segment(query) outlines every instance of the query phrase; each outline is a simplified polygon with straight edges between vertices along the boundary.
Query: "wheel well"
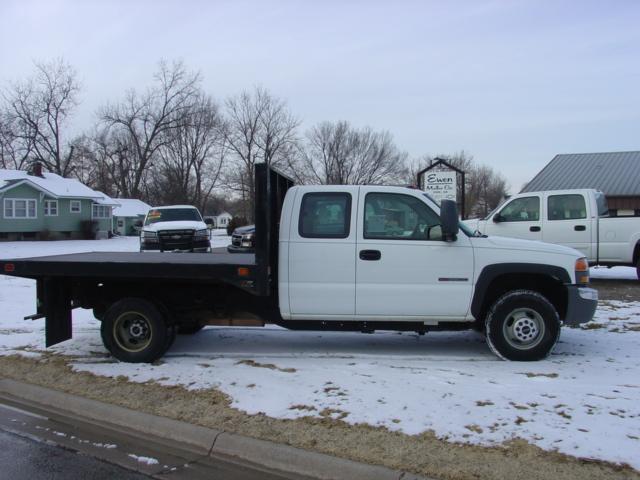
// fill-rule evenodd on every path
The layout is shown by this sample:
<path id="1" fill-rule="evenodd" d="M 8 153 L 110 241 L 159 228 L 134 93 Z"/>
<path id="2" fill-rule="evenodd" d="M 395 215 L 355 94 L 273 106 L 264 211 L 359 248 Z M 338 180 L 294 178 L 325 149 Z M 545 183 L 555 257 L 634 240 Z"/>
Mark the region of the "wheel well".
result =
<path id="1" fill-rule="evenodd" d="M 508 291 L 524 289 L 531 290 L 539 293 L 549 300 L 556 309 L 561 319 L 565 319 L 567 308 L 567 291 L 565 286 L 558 280 L 548 275 L 540 274 L 530 274 L 508 273 L 499 276 L 493 279 L 486 290 L 486 294 L 476 320 L 483 323 L 488 311 L 495 301 Z"/>
<path id="2" fill-rule="evenodd" d="M 636 265 L 637 265 L 639 260 L 640 260 L 640 242 L 637 242 L 634 249 L 633 256 L 633 264 Z"/>

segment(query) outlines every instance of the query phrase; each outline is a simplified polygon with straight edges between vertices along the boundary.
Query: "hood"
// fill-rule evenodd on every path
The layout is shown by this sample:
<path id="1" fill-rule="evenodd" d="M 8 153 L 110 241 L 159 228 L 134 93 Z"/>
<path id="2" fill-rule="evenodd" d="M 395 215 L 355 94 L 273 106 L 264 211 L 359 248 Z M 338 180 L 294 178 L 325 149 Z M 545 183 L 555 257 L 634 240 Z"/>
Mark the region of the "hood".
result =
<path id="1" fill-rule="evenodd" d="M 234 230 L 232 234 L 244 234 L 255 233 L 255 225 L 249 225 L 247 226 L 239 227 Z"/>
<path id="2" fill-rule="evenodd" d="M 197 221 L 169 221 L 165 222 L 158 222 L 148 225 L 143 226 L 143 229 L 147 231 L 152 231 L 156 232 L 160 230 L 177 230 L 188 229 L 199 230 L 208 229 L 207 225 L 203 222 Z"/>
<path id="3" fill-rule="evenodd" d="M 552 253 L 577 257 L 584 257 L 583 253 L 570 247 L 538 241 L 527 240 L 507 237 L 492 236 L 486 237 L 472 237 L 474 247 L 483 248 L 501 248 L 513 250 L 523 250 Z"/>

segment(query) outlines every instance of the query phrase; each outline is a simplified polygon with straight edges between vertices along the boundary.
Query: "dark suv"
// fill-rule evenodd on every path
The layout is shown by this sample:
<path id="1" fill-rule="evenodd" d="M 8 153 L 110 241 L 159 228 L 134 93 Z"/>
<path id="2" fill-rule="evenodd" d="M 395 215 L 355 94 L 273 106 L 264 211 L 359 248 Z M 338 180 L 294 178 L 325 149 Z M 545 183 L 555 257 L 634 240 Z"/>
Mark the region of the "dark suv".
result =
<path id="1" fill-rule="evenodd" d="M 227 248 L 229 253 L 255 253 L 255 225 L 248 225 L 250 226 L 239 227 L 234 230 L 232 234 L 232 243 Z"/>

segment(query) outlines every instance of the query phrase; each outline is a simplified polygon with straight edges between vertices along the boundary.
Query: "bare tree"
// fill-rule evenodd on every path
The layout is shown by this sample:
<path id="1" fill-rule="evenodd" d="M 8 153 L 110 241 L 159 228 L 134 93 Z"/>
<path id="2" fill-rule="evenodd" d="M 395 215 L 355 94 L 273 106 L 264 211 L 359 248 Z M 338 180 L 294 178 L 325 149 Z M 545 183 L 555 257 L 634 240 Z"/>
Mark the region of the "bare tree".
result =
<path id="1" fill-rule="evenodd" d="M 239 95 L 228 99 L 225 104 L 226 120 L 224 129 L 226 145 L 236 164 L 236 168 L 230 171 L 227 179 L 230 186 L 241 194 L 245 206 L 244 217 L 253 218 L 252 204 L 255 190 L 253 172 L 255 164 L 263 162 L 272 165 L 287 168 L 293 150 L 296 148 L 296 133 L 299 122 L 289 111 L 285 102 L 273 96 L 265 89 L 257 87 L 251 92 L 243 92 Z"/>
<path id="2" fill-rule="evenodd" d="M 28 162 L 40 161 L 48 170 L 66 177 L 73 172 L 73 145 L 67 139 L 65 128 L 69 119 L 78 103 L 80 87 L 75 70 L 61 58 L 48 63 L 35 63 L 35 76 L 24 81 L 14 83 L 3 92 L 4 112 L 2 143 L 2 156 L 10 158 L 15 167 L 21 168 Z"/>
<path id="3" fill-rule="evenodd" d="M 224 133 L 222 129 L 222 119 L 218 107 L 212 98 L 201 92 L 193 98 L 188 110 L 183 112 L 184 118 L 179 127 L 166 131 L 164 144 L 159 150 L 160 163 L 154 174 L 155 197 L 162 203 L 186 203 L 196 205 L 203 211 L 214 188 L 219 182 L 225 157 Z"/>
<path id="4" fill-rule="evenodd" d="M 306 140 L 300 162 L 294 168 L 297 179 L 307 183 L 332 184 L 370 184 L 397 183 L 403 176 L 406 166 L 407 155 L 397 148 L 390 133 L 385 131 L 377 132 L 370 128 L 356 129 L 344 120 L 339 122 L 324 122 L 312 128 L 306 135 Z"/>
<path id="5" fill-rule="evenodd" d="M 107 144 L 112 146 L 112 152 L 106 157 L 114 168 L 121 184 L 120 194 L 132 198 L 146 197 L 148 193 L 145 188 L 146 177 L 159 149 L 166 144 L 170 132 L 181 127 L 193 99 L 198 93 L 199 74 L 188 72 L 182 62 L 176 62 L 170 65 L 161 60 L 158 72 L 154 75 L 155 85 L 142 94 L 131 89 L 121 103 L 104 107 L 100 113 L 101 122 L 107 129 Z"/>

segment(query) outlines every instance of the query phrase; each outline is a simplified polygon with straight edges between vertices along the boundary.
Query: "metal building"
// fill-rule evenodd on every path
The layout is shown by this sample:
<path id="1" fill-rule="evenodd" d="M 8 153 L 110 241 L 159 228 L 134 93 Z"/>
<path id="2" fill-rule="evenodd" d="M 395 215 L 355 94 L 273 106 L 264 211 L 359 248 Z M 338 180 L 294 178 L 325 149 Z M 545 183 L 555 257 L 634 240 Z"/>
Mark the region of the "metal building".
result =
<path id="1" fill-rule="evenodd" d="M 607 198 L 611 216 L 640 216 L 640 151 L 614 152 L 571 154 L 557 154 L 520 192 L 526 192 L 581 188 L 592 188 L 602 191 Z"/>

